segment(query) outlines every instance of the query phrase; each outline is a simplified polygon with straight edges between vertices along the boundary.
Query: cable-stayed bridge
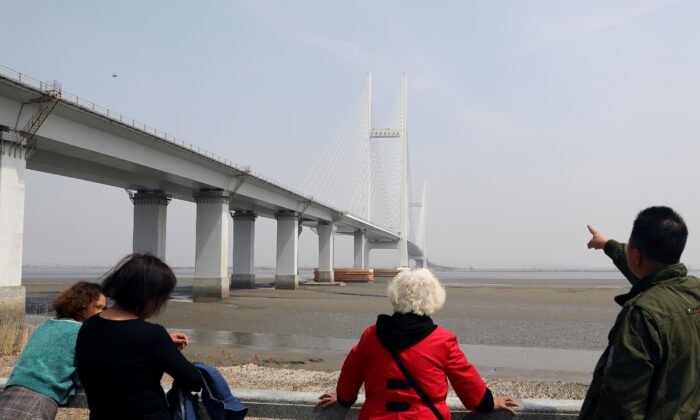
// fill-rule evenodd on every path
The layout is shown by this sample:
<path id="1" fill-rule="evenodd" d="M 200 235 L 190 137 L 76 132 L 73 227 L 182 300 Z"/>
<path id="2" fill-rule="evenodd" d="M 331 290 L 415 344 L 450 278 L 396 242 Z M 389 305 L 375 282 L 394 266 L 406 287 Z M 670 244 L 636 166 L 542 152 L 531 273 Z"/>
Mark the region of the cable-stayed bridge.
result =
<path id="1" fill-rule="evenodd" d="M 301 189 L 316 198 L 361 219 L 382 227 L 399 235 L 399 240 L 369 239 L 362 245 L 359 232 L 350 232 L 357 235 L 355 242 L 355 267 L 369 266 L 369 251 L 373 249 L 398 249 L 398 267 L 408 267 L 410 258 L 420 264 L 424 263 L 427 254 L 426 233 L 426 185 L 424 181 L 420 202 L 412 200 L 411 176 L 407 130 L 407 82 L 404 74 L 401 78 L 400 92 L 386 122 L 377 126 L 373 120 L 371 74 L 368 74 L 361 94 L 331 141 L 301 185 Z"/>
<path id="2" fill-rule="evenodd" d="M 370 249 L 393 248 L 398 250 L 397 267 L 408 267 L 410 259 L 425 262 L 425 190 L 419 203 L 411 202 L 406 118 L 406 79 L 402 77 L 399 106 L 386 129 L 372 126 L 371 88 L 369 75 L 360 100 L 352 109 L 323 156 L 302 186 L 302 193 L 182 140 L 64 91 L 58 82 L 43 82 L 0 65 L 0 308 L 24 309 L 24 289 L 21 285 L 25 184 L 25 173 L 27 169 L 96 182 L 125 189 L 134 205 L 133 251 L 165 257 L 167 206 L 172 199 L 196 202 L 196 227 L 194 299 L 226 297 L 230 288 L 255 288 L 254 261 L 255 220 L 260 216 L 277 220 L 275 288 L 294 289 L 298 284 L 298 236 L 303 226 L 314 228 L 319 238 L 319 274 L 322 281 L 333 281 L 335 233 L 354 235 L 355 266 L 367 267 Z M 233 219 L 233 273 L 228 273 L 229 218 Z M 411 209 L 420 205 L 418 223 L 412 224 Z"/>

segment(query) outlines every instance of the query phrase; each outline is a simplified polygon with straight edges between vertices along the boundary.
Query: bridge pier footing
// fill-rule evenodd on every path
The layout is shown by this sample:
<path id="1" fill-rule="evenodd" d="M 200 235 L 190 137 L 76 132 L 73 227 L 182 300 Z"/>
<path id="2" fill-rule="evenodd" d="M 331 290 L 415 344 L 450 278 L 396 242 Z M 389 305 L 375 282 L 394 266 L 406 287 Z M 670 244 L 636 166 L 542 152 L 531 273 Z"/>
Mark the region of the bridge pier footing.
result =
<path id="1" fill-rule="evenodd" d="M 276 265 L 275 288 L 295 290 L 298 286 L 298 229 L 299 213 L 292 211 L 283 211 L 276 213 L 277 225 L 277 246 Z"/>
<path id="2" fill-rule="evenodd" d="M 229 296 L 229 282 L 227 270 L 228 254 L 228 223 L 229 197 L 225 192 L 217 190 L 199 192 L 195 197 L 197 207 L 196 224 L 196 243 L 195 276 L 193 287 L 193 301 L 208 299 L 221 299 Z"/>
<path id="3" fill-rule="evenodd" d="M 15 143 L 3 141 L 0 131 L 0 322 L 16 321 L 22 325 L 24 321 L 26 292 L 22 282 L 22 264 L 25 188 L 26 150 Z"/>
<path id="4" fill-rule="evenodd" d="M 139 191 L 133 196 L 134 212 L 133 237 L 133 252 L 144 253 L 148 253 L 164 260 L 166 247 L 166 230 L 168 198 L 162 191 Z"/>
<path id="5" fill-rule="evenodd" d="M 255 282 L 255 278 L 256 278 L 255 274 L 237 274 L 233 273 L 235 274 L 231 274 L 230 280 L 230 284 L 229 288 L 230 290 L 239 289 L 255 289 L 256 285 Z"/>
<path id="6" fill-rule="evenodd" d="M 233 264 L 232 273 L 230 281 L 230 289 L 255 289 L 254 255 L 255 221 L 257 216 L 254 212 L 248 211 L 234 211 L 233 216 Z"/>
<path id="7" fill-rule="evenodd" d="M 276 275 L 275 278 L 275 286 L 274 284 L 275 289 L 286 290 L 296 290 L 298 287 L 298 275 Z"/>

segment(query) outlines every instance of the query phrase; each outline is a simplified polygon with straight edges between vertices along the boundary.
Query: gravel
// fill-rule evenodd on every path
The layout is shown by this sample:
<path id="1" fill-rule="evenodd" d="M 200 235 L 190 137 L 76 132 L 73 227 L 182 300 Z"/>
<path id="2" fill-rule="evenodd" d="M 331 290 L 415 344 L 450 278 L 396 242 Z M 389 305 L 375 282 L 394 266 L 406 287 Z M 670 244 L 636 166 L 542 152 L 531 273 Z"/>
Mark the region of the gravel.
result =
<path id="1" fill-rule="evenodd" d="M 326 372 L 266 367 L 253 364 L 246 364 L 237 366 L 218 368 L 232 387 L 239 388 L 268 389 L 294 391 L 318 392 L 322 393 L 334 389 L 340 371 Z M 588 387 L 582 384 L 562 382 L 551 383 L 504 380 L 486 378 L 487 384 L 494 394 L 510 396 L 517 399 L 583 399 Z M 454 392 L 450 389 L 450 395 L 455 396 Z"/>
<path id="2" fill-rule="evenodd" d="M 321 393 L 335 389 L 339 371 L 326 372 L 320 371 L 270 367 L 249 363 L 235 366 L 218 367 L 220 371 L 232 388 L 264 389 L 294 391 L 317 392 Z M 583 384 L 562 381 L 552 382 L 522 381 L 486 378 L 487 384 L 494 394 L 509 396 L 518 399 L 584 399 L 588 386 Z M 0 357 L 0 377 L 8 377 L 16 360 L 16 356 Z M 168 384 L 172 381 L 165 375 L 163 384 Z M 451 388 L 450 395 L 455 395 Z"/>

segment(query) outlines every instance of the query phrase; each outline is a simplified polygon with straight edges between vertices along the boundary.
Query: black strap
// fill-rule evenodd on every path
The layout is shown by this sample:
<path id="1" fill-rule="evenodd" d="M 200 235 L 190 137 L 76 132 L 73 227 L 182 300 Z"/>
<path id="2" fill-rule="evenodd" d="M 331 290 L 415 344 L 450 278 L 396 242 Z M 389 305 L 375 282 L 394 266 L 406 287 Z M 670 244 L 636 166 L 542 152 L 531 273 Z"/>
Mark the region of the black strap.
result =
<path id="1" fill-rule="evenodd" d="M 391 412 L 403 412 L 408 411 L 409 407 L 410 409 L 410 404 L 406 402 L 402 402 L 386 401 L 386 411 Z"/>
<path id="2" fill-rule="evenodd" d="M 388 380 L 387 378 L 387 387 L 388 389 L 397 390 L 406 390 L 411 388 L 411 386 L 409 382 L 405 379 L 393 379 L 389 378 Z"/>
<path id="3" fill-rule="evenodd" d="M 417 383 L 406 367 L 403 363 L 398 353 L 394 351 L 390 351 L 391 354 L 396 364 L 399 368 L 409 383 L 415 390 L 419 395 L 426 406 L 431 409 L 434 414 L 438 420 L 443 420 L 443 418 L 431 399 L 427 394 Z"/>

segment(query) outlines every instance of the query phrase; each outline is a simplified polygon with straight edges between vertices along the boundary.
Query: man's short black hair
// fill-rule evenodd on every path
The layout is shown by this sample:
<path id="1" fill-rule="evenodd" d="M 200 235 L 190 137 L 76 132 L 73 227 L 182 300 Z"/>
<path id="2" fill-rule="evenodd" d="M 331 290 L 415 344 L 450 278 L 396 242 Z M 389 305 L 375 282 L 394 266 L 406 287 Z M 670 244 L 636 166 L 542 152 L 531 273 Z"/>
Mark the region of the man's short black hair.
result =
<path id="1" fill-rule="evenodd" d="M 641 211 L 635 220 L 629 242 L 645 256 L 656 262 L 666 264 L 678 263 L 685 246 L 688 234 L 687 227 L 682 217 L 671 208 L 663 206 L 654 206 Z"/>
<path id="2" fill-rule="evenodd" d="M 103 281 L 102 285 L 105 295 L 115 301 L 121 308 L 131 311 L 141 318 L 146 318 L 158 313 L 165 304 L 176 284 L 176 278 L 170 267 L 154 255 L 133 253 L 121 260 L 112 270 Z"/>

